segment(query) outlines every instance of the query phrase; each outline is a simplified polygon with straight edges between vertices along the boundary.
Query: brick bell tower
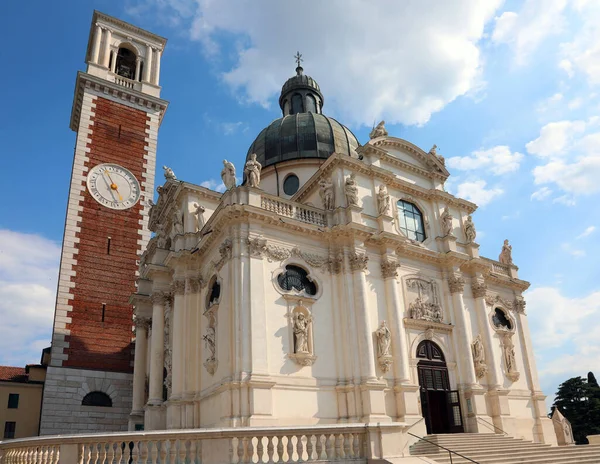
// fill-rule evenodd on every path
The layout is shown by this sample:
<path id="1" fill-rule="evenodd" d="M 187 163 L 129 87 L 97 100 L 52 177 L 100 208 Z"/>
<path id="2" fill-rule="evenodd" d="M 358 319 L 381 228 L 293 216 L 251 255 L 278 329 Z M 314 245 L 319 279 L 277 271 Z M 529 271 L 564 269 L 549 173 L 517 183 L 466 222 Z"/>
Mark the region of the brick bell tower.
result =
<path id="1" fill-rule="evenodd" d="M 160 99 L 159 75 L 161 55 L 166 43 L 165 39 L 120 20 L 94 11 L 86 56 L 87 71 L 77 74 L 70 126 L 77 134 L 64 234 L 52 339 L 51 359 L 44 390 L 40 434 L 55 434 L 127 430 L 131 410 L 133 358 L 132 320 L 133 310 L 128 298 L 136 291 L 135 282 L 138 271 L 137 259 L 150 238 L 148 223 L 149 200 L 153 197 L 158 129 L 169 102 Z"/>

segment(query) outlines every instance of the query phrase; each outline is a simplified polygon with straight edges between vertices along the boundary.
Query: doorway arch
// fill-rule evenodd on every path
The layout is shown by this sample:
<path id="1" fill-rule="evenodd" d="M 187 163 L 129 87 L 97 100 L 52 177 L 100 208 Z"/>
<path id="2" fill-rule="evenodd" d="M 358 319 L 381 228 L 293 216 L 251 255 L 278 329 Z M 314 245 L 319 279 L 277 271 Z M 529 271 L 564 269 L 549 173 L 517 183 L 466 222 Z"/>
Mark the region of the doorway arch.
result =
<path id="1" fill-rule="evenodd" d="M 452 433 L 459 433 L 464 431 L 458 391 L 450 389 L 449 375 L 443 351 L 437 344 L 429 340 L 423 340 L 417 347 L 416 353 L 419 384 L 420 388 L 422 411 L 429 434 Z"/>

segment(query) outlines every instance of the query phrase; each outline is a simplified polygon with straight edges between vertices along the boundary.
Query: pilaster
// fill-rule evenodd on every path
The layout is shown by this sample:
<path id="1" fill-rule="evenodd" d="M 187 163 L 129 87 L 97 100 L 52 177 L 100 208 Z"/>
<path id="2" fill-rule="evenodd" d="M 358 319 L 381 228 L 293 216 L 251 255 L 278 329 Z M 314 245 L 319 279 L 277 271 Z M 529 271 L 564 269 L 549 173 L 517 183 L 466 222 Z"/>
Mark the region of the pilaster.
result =
<path id="1" fill-rule="evenodd" d="M 150 318 L 136 317 L 134 321 L 136 329 L 135 356 L 134 361 L 133 391 L 132 410 L 129 420 L 129 431 L 135 430 L 135 425 L 144 423 L 143 419 L 144 411 L 143 412 L 146 375 L 147 333 L 150 323 Z"/>

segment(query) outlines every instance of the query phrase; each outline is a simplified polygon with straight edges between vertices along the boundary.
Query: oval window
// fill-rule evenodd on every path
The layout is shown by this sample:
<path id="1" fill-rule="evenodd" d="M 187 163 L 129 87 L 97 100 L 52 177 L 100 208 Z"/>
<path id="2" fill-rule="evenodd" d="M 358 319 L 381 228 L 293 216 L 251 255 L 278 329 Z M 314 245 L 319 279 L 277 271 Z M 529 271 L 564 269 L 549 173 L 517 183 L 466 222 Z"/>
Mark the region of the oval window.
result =
<path id="1" fill-rule="evenodd" d="M 298 191 L 299 187 L 299 178 L 294 174 L 289 174 L 285 179 L 283 185 L 283 189 L 285 194 L 290 196 L 294 194 Z"/>

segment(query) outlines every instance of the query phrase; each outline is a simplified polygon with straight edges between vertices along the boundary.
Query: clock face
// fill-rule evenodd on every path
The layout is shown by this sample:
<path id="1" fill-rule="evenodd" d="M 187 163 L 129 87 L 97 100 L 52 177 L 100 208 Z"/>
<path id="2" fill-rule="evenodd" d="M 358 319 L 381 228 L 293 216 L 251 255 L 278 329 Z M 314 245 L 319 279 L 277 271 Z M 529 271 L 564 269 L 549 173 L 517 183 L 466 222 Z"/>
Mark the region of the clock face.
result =
<path id="1" fill-rule="evenodd" d="M 97 165 L 91 169 L 87 177 L 87 186 L 88 190 L 96 201 L 109 208 L 117 210 L 122 210 L 130 208 L 136 204 L 140 197 L 140 187 L 139 183 L 133 174 L 128 170 L 116 164 L 107 163 Z"/>

